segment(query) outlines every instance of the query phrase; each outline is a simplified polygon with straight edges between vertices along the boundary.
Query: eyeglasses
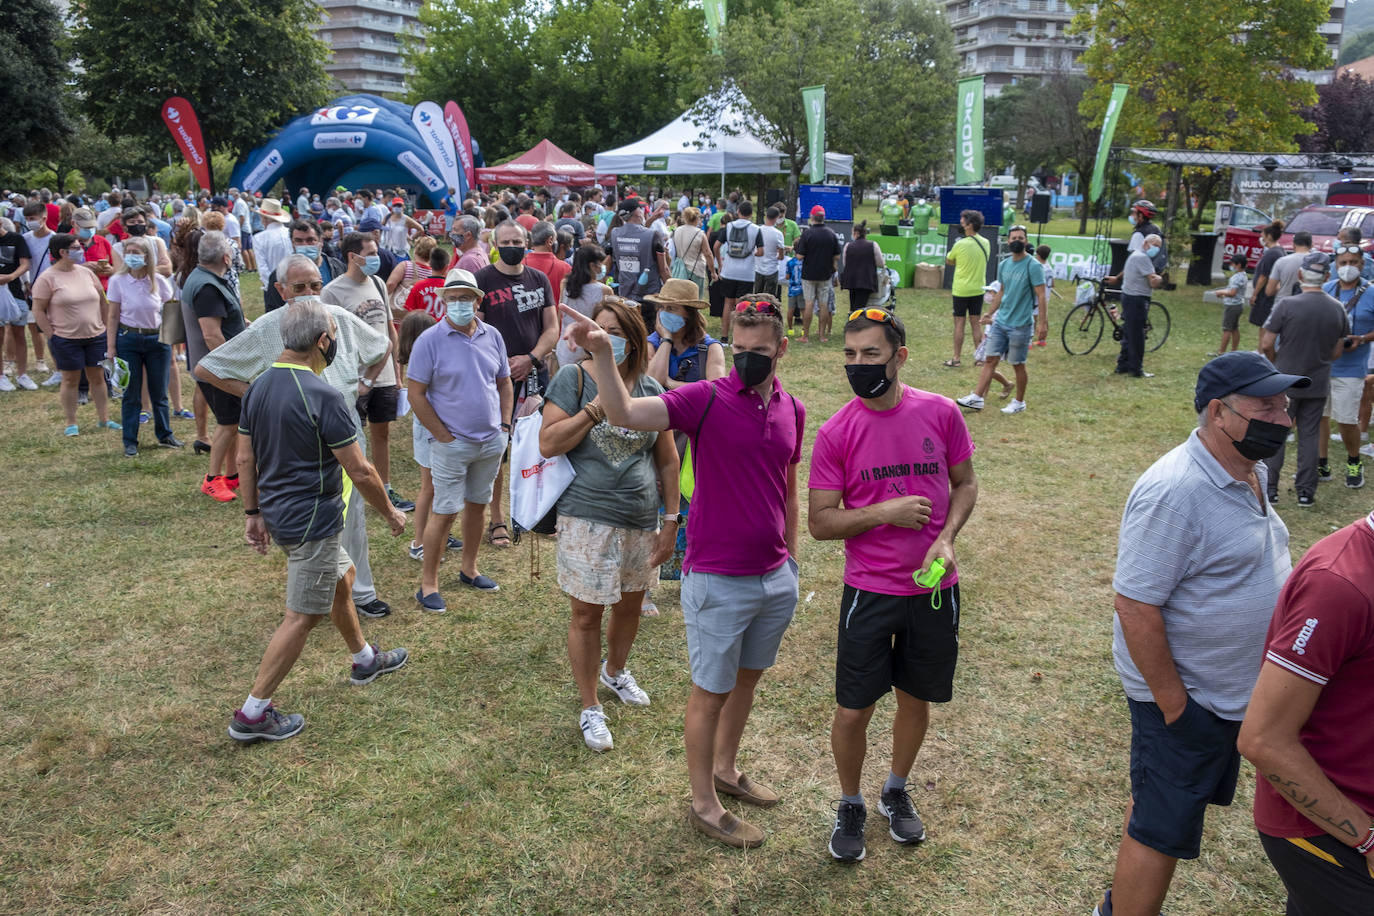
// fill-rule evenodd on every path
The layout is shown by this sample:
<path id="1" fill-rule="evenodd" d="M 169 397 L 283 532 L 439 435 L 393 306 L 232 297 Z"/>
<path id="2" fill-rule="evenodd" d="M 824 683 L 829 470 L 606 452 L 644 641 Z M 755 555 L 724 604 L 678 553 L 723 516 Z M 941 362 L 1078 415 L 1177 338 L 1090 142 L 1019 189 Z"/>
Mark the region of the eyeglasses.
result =
<path id="1" fill-rule="evenodd" d="M 740 300 L 735 307 L 735 313 L 742 313 L 752 310 L 762 314 L 771 314 L 778 317 L 782 317 L 778 306 L 772 302 L 765 300 Z"/>
<path id="2" fill-rule="evenodd" d="M 298 295 L 308 290 L 315 293 L 322 291 L 324 285 L 322 281 L 318 280 L 301 283 L 288 284 L 288 289 L 293 293 Z"/>
<path id="3" fill-rule="evenodd" d="M 457 293 L 446 292 L 440 296 L 447 303 L 463 302 L 475 304 L 479 301 L 477 296 L 469 294 L 465 295 L 461 292 Z"/>
<path id="4" fill-rule="evenodd" d="M 861 317 L 878 322 L 892 322 L 894 317 L 891 313 L 883 309 L 870 307 L 853 311 L 848 316 L 847 321 L 853 321 Z"/>

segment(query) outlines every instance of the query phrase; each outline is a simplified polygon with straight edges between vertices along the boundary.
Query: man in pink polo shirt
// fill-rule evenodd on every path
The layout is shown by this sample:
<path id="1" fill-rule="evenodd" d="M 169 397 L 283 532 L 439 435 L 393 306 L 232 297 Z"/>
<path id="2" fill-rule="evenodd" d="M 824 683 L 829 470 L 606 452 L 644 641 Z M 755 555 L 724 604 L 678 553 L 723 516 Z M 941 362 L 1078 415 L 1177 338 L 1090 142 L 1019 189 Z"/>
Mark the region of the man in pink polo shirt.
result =
<path id="1" fill-rule="evenodd" d="M 797 472 L 805 423 L 805 407 L 775 379 L 776 364 L 786 351 L 781 305 L 774 296 L 756 295 L 738 302 L 732 331 L 733 371 L 723 379 L 695 382 L 657 396 L 631 398 L 619 378 L 605 331 L 566 305 L 562 313 L 574 321 L 568 332 L 569 341 L 593 354 L 592 369 L 607 418 L 613 425 L 642 430 L 681 430 L 690 436 L 696 483 L 680 592 L 694 686 L 687 707 L 684 735 L 692 794 L 688 820 L 697 830 L 732 847 L 755 848 L 765 840 L 762 830 L 723 809 L 718 792 L 760 807 L 776 805 L 781 797 L 738 770 L 737 752 L 761 673 L 774 663 L 781 640 L 795 610 L 798 590 L 797 541 L 799 510 Z"/>
<path id="2" fill-rule="evenodd" d="M 858 861 L 865 857 L 864 831 L 867 809 L 859 786 L 869 723 L 877 700 L 892 689 L 896 697 L 891 768 L 880 794 L 879 812 L 888 819 L 890 836 L 899 843 L 919 843 L 926 832 L 907 790 L 907 779 L 927 731 L 930 702 L 949 702 L 957 658 L 960 599 L 953 541 L 972 511 L 978 492 L 971 458 L 975 449 L 960 411 L 951 399 L 900 384 L 898 375 L 908 356 L 903 323 L 884 309 L 870 308 L 852 312 L 844 330 L 845 371 L 856 397 L 821 426 L 813 449 L 809 501 L 809 529 L 816 540 L 845 539 L 846 561 L 838 635 L 835 712 L 831 742 L 842 793 L 829 845 L 830 854 L 839 861 Z M 914 578 L 938 560 L 945 564 L 944 577 L 933 587 L 918 584 Z"/>

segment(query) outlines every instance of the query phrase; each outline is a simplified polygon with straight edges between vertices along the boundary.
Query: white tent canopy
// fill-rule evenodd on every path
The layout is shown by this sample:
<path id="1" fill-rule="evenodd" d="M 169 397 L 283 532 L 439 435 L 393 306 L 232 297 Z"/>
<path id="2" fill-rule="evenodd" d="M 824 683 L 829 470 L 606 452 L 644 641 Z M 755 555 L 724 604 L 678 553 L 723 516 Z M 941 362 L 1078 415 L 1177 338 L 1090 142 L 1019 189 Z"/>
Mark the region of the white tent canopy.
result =
<path id="1" fill-rule="evenodd" d="M 737 90 L 726 89 L 726 103 L 719 107 L 719 115 L 708 122 L 692 112 L 716 110 L 717 105 L 699 102 L 668 125 L 642 139 L 622 147 L 594 155 L 594 168 L 598 173 L 635 174 L 766 174 L 790 171 L 787 156 L 761 140 L 750 126 L 763 123 L 758 117 L 748 115 L 748 104 Z M 853 176 L 853 155 L 826 152 L 825 158 L 827 175 Z"/>

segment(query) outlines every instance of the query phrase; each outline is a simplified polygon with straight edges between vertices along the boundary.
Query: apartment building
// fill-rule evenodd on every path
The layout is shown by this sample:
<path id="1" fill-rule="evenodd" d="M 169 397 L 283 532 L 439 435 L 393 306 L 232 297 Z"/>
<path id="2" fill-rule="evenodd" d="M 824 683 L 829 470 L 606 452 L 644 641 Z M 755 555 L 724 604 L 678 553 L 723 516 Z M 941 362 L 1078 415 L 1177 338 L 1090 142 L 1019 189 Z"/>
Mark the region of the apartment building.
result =
<path id="1" fill-rule="evenodd" d="M 401 34 L 420 35 L 421 29 L 418 14 L 423 0 L 317 0 L 324 14 L 316 33 L 333 51 L 325 69 L 348 90 L 399 97 L 405 93 L 408 71 L 402 57 Z"/>

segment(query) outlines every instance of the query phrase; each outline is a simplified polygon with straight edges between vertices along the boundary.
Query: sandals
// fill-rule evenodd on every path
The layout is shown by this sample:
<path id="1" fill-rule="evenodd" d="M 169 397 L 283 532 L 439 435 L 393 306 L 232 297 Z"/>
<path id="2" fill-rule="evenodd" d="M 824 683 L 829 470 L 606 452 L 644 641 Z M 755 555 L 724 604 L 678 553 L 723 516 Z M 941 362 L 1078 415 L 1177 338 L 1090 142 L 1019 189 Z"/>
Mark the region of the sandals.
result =
<path id="1" fill-rule="evenodd" d="M 949 368 L 957 368 L 961 366 L 961 361 L 957 359 L 950 359 L 943 361 L 942 366 Z"/>
<path id="2" fill-rule="evenodd" d="M 506 549 L 512 546 L 511 539 L 509 535 L 509 529 L 505 523 L 495 523 L 488 526 L 487 541 L 491 546 L 501 549 Z M 495 535 L 496 529 L 502 529 L 507 533 L 500 535 Z"/>

